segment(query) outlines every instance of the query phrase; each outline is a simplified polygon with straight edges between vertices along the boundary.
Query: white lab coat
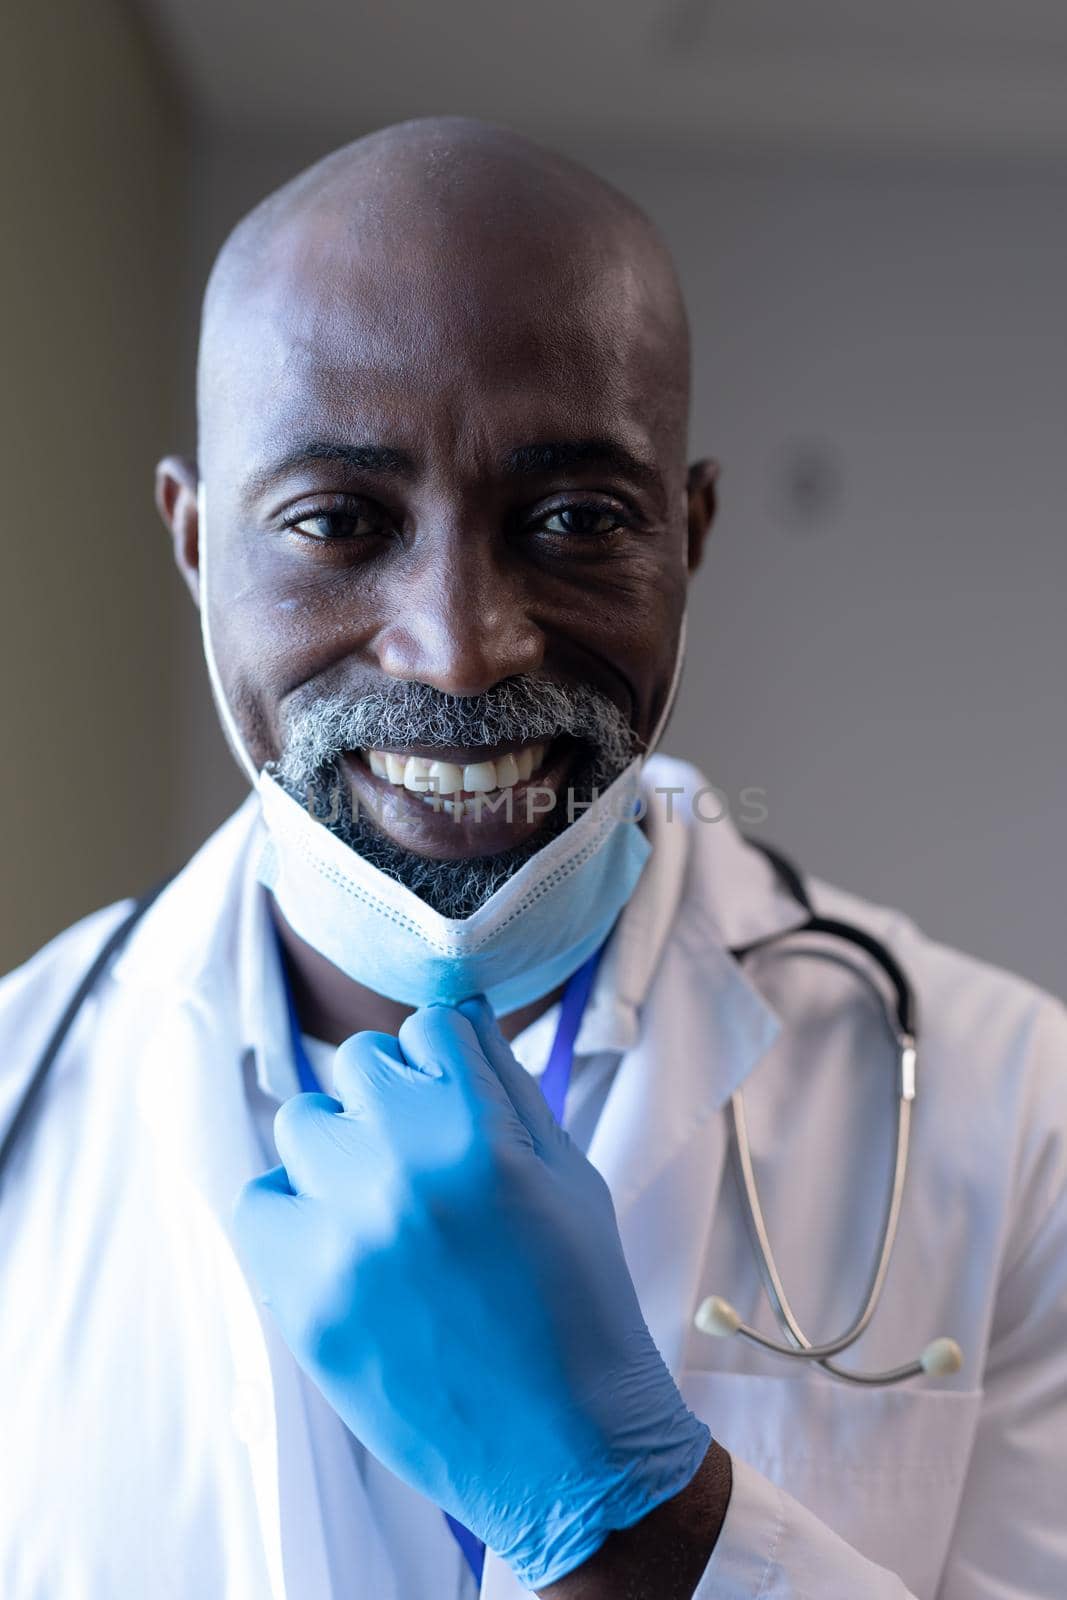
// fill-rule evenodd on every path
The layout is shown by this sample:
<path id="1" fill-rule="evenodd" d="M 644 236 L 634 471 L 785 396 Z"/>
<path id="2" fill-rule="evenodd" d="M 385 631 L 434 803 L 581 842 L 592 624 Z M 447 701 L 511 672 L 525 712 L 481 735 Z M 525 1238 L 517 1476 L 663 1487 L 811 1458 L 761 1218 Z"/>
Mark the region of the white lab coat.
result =
<path id="1" fill-rule="evenodd" d="M 692 1312 L 706 1292 L 724 1292 L 747 1318 L 772 1331 L 727 1159 L 725 1103 L 743 1085 L 765 1211 L 793 1305 L 814 1336 L 843 1327 L 860 1300 L 877 1238 L 893 1121 L 892 1057 L 877 1010 L 854 976 L 829 960 L 764 958 L 743 971 L 727 949 L 802 918 L 728 820 L 696 824 L 682 799 L 657 797 L 652 811 L 653 858 L 615 933 L 584 1025 L 622 1050 L 587 1151 L 611 1185 L 625 1249 L 648 1323 L 688 1402 L 733 1456 L 734 1494 L 697 1600 L 1063 1600 L 1067 1577 L 1067 1013 L 1034 986 L 931 942 L 901 915 L 813 881 L 818 908 L 860 923 L 888 943 L 916 985 L 923 1034 L 912 1157 L 897 1246 L 880 1312 L 847 1362 L 870 1368 L 899 1364 L 941 1332 L 960 1340 L 966 1360 L 958 1376 L 868 1391 L 696 1331 Z M 340 1584 L 330 1576 L 328 1493 L 299 1417 L 301 1376 L 240 1268 L 228 1230 L 233 1195 L 265 1163 L 249 1119 L 242 1034 L 247 955 L 239 949 L 240 909 L 256 896 L 257 809 L 251 797 L 165 891 L 82 1012 L 0 1194 L 0 1595 L 20 1600 L 440 1600 L 398 1589 L 389 1538 L 357 1494 L 346 1508 L 346 1538 L 359 1555 Z M 60 1010 L 125 903 L 77 923 L 0 985 L 0 1127 L 5 1125 Z M 657 756 L 645 773 L 649 786 L 701 786 L 693 769 Z M 481 1594 L 507 1600 L 526 1592 L 490 1553 Z M 450 1542 L 439 1513 L 416 1515 L 413 1496 L 409 1538 Z"/>

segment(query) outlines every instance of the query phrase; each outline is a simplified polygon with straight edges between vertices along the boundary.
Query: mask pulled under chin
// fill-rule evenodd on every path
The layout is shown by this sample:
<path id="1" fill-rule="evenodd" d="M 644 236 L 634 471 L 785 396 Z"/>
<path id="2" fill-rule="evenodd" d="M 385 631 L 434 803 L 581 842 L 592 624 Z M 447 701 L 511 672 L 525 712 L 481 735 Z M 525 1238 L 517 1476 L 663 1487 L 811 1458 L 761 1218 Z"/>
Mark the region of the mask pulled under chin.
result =
<path id="1" fill-rule="evenodd" d="M 434 1003 L 455 1004 L 481 993 L 501 1016 L 543 997 L 563 982 L 603 943 L 635 887 L 652 848 L 636 818 L 642 760 L 638 758 L 574 821 L 536 853 L 467 918 L 453 920 L 438 913 L 405 886 L 354 852 L 264 771 L 256 781 L 267 835 L 257 872 L 295 932 L 352 979 L 397 1002 L 417 1007 Z"/>

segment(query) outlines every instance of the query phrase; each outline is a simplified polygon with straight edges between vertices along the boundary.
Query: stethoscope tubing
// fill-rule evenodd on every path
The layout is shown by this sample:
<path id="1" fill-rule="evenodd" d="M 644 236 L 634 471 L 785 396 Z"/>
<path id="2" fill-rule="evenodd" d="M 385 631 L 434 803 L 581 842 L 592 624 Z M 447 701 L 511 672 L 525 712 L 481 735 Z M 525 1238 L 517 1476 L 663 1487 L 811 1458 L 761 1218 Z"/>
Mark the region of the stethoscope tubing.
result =
<path id="1" fill-rule="evenodd" d="M 760 1203 L 751 1158 L 742 1095 L 736 1090 L 729 1104 L 731 1147 L 746 1203 L 744 1209 L 756 1257 L 767 1294 L 780 1326 L 795 1343 L 791 1348 L 747 1326 L 737 1328 L 749 1341 L 787 1359 L 814 1361 L 842 1380 L 876 1385 L 901 1381 L 923 1372 L 920 1361 L 910 1362 L 889 1372 L 868 1375 L 841 1368 L 828 1359 L 853 1345 L 869 1326 L 880 1300 L 896 1237 L 906 1178 L 910 1139 L 911 1101 L 898 1097 L 894 1165 L 881 1232 L 881 1245 L 856 1319 L 839 1337 L 814 1345 L 806 1335 L 792 1309 L 779 1272 Z"/>
<path id="2" fill-rule="evenodd" d="M 746 1222 L 763 1285 L 778 1324 L 789 1343 L 783 1343 L 742 1321 L 729 1303 L 715 1298 L 702 1304 L 696 1325 L 716 1334 L 735 1333 L 750 1343 L 788 1360 L 815 1362 L 836 1378 L 849 1383 L 872 1386 L 892 1385 L 927 1372 L 957 1370 L 963 1356 L 954 1341 L 940 1338 L 927 1347 L 922 1358 L 873 1374 L 843 1368 L 831 1358 L 854 1345 L 870 1325 L 881 1299 L 897 1235 L 908 1169 L 913 1106 L 918 1090 L 917 1007 L 912 987 L 901 965 L 883 943 L 861 927 L 816 913 L 803 878 L 792 863 L 770 846 L 749 837 L 748 842 L 765 855 L 781 885 L 808 914 L 804 922 L 733 948 L 730 952 L 742 966 L 756 952 L 784 953 L 783 941 L 813 934 L 840 940 L 864 952 L 878 966 L 893 993 L 892 1007 L 874 980 L 862 974 L 878 1000 L 897 1058 L 894 1156 L 880 1233 L 880 1242 L 857 1315 L 840 1336 L 815 1343 L 805 1333 L 789 1301 L 775 1257 L 760 1199 L 751 1153 L 742 1090 L 735 1090 L 728 1104 L 730 1149 Z M 707 1323 L 702 1314 L 708 1305 L 715 1309 Z"/>
<path id="3" fill-rule="evenodd" d="M 169 876 L 137 899 L 128 914 L 109 935 L 84 974 L 47 1041 L 0 1144 L 0 1188 L 20 1138 L 29 1123 L 50 1072 L 84 1005 L 112 960 L 126 941 L 134 928 L 170 881 Z"/>

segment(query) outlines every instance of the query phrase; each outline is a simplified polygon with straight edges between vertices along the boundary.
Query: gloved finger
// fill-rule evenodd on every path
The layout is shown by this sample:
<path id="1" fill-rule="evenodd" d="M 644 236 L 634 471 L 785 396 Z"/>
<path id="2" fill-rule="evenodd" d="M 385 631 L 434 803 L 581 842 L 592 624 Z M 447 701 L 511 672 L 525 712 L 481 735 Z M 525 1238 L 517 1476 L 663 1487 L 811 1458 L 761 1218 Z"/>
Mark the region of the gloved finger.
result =
<path id="1" fill-rule="evenodd" d="M 469 1022 L 475 1033 L 480 1047 L 500 1081 L 539 1151 L 543 1153 L 560 1141 L 561 1132 L 537 1082 L 517 1059 L 499 1027 L 496 1017 L 484 996 L 480 995 L 463 1002 L 456 1008 Z"/>
<path id="2" fill-rule="evenodd" d="M 434 1005 L 416 1011 L 402 1023 L 398 1039 L 406 1057 L 424 1068 L 435 1061 L 444 1071 L 447 1079 L 459 1088 L 467 1101 L 492 1114 L 500 1131 L 528 1147 L 532 1142 L 530 1130 L 487 1056 L 469 1019 L 458 1008 Z"/>
<path id="3" fill-rule="evenodd" d="M 317 1194 L 339 1177 L 347 1179 L 352 1172 L 365 1169 L 373 1144 L 373 1134 L 362 1126 L 357 1112 L 346 1116 L 342 1101 L 321 1093 L 303 1093 L 292 1096 L 279 1106 L 273 1123 L 275 1143 L 295 1193 Z"/>
<path id="4" fill-rule="evenodd" d="M 279 1165 L 243 1184 L 235 1198 L 234 1207 L 257 1204 L 260 1198 L 266 1198 L 269 1202 L 271 1197 L 295 1198 L 295 1192 L 291 1186 L 285 1166 Z"/>
<path id="5" fill-rule="evenodd" d="M 431 1080 L 442 1075 L 435 1063 L 410 1062 L 396 1038 L 384 1032 L 365 1031 L 353 1035 L 340 1046 L 334 1058 L 334 1086 L 346 1109 L 356 1112 L 386 1096 L 394 1097 L 409 1090 L 426 1092 Z"/>
<path id="6" fill-rule="evenodd" d="M 234 1199 L 231 1216 L 232 1229 L 239 1253 L 256 1285 L 263 1291 L 269 1281 L 272 1263 L 277 1261 L 287 1233 L 303 1221 L 299 1216 L 299 1198 L 292 1189 L 285 1166 L 280 1165 L 242 1185 Z"/>

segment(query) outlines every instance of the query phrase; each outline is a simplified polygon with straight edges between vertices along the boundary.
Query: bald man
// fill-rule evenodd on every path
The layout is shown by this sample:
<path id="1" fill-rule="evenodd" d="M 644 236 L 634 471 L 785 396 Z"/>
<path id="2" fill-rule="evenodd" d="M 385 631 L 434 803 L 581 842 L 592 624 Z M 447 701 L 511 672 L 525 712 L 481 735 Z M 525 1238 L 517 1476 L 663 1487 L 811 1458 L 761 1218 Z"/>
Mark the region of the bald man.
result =
<path id="1" fill-rule="evenodd" d="M 557 1600 L 906 1600 L 1050 1600 L 1067 1592 L 1067 1093 L 1064 1008 L 1031 985 L 929 941 L 905 916 L 797 875 L 745 839 L 703 775 L 656 752 L 680 678 L 687 592 L 715 516 L 715 463 L 686 461 L 690 347 L 682 296 L 665 245 L 632 202 L 585 170 L 498 127 L 447 117 L 393 126 L 334 152 L 261 202 L 224 241 L 205 293 L 197 376 L 197 458 L 160 461 L 155 497 L 201 619 L 208 668 L 225 734 L 253 789 L 247 801 L 157 896 L 114 904 L 68 930 L 0 986 L 4 1435 L 0 1577 L 3 1600 L 468 1600 L 534 1593 Z M 793 1298 L 782 1330 L 761 1294 L 769 1246 L 752 1222 L 757 1204 Z M 887 1232 L 895 1236 L 884 1296 L 851 1341 L 834 1337 L 854 1322 Z M 829 947 L 806 927 L 813 910 L 849 940 L 847 963 L 784 958 Z M 885 1212 L 901 1140 L 911 1138 L 902 1206 Z"/>

